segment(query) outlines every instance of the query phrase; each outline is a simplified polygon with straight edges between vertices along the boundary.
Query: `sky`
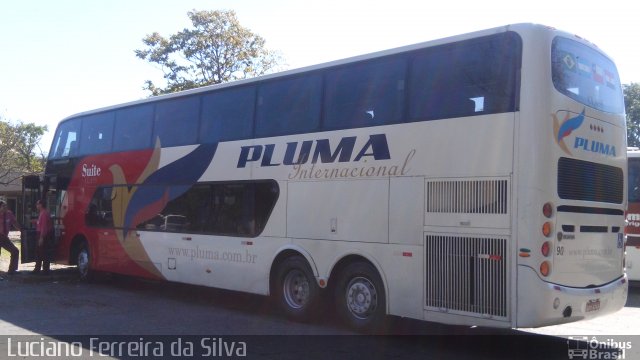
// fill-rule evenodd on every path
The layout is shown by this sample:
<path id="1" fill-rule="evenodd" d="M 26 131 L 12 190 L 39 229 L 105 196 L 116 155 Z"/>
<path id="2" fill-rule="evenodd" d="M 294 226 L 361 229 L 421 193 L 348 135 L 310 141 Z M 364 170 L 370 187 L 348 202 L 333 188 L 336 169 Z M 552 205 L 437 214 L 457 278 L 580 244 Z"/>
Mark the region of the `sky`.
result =
<path id="1" fill-rule="evenodd" d="M 391 48 L 514 23 L 528 22 L 548 25 L 573 33 L 590 41 L 606 52 L 617 63 L 622 83 L 640 82 L 640 2 L 627 0 L 592 1 L 558 0 L 515 1 L 495 0 L 383 0 L 143 0 L 1 0 L 0 5 L 0 118 L 44 125 L 50 129 L 41 142 L 42 151 L 48 152 L 57 122 L 76 113 L 145 98 L 150 95 L 143 88 L 146 79 L 162 84 L 162 70 L 136 57 L 133 51 L 144 48 L 142 41 L 145 35 L 155 32 L 167 37 L 191 25 L 187 15 L 190 10 L 234 10 L 241 24 L 266 39 L 266 46 L 281 53 L 289 70 L 300 67 Z"/>

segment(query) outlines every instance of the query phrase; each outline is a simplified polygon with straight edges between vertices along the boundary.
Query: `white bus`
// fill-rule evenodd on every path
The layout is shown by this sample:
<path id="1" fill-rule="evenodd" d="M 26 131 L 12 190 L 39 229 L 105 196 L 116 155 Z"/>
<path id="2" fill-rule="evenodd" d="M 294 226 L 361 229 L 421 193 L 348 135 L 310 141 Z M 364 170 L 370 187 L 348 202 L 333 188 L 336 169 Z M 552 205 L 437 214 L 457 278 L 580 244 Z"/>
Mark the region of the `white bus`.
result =
<path id="1" fill-rule="evenodd" d="M 611 313 L 625 306 L 628 284 L 623 270 L 626 150 L 623 96 L 615 65 L 603 52 L 582 38 L 545 26 L 522 24 L 491 29 L 252 79 L 198 89 L 82 113 L 63 120 L 57 129 L 42 184 L 58 222 L 56 261 L 77 265 L 83 278 L 97 272 L 114 272 L 272 296 L 284 313 L 295 319 L 312 317 L 323 300 L 335 304 L 330 308 L 356 329 L 377 325 L 388 315 L 446 323 L 500 327 L 535 327 L 574 321 Z M 179 226 L 162 226 L 167 218 L 180 219 Z"/>
<path id="2" fill-rule="evenodd" d="M 626 234 L 627 238 L 626 247 L 626 272 L 629 280 L 640 281 L 640 149 L 636 147 L 627 147 L 628 163 L 628 208 L 626 216 Z"/>

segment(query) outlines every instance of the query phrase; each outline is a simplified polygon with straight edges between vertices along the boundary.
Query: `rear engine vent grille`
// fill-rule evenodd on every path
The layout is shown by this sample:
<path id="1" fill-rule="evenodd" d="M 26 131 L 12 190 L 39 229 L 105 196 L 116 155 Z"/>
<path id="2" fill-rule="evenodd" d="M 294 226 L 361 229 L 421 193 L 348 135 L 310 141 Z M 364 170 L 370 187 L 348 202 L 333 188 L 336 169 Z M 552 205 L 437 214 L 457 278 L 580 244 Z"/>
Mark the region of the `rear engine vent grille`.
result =
<path id="1" fill-rule="evenodd" d="M 566 158 L 560 158 L 558 162 L 558 194 L 561 199 L 601 202 L 621 204 L 623 200 L 623 170 L 613 166 Z"/>
<path id="2" fill-rule="evenodd" d="M 493 238 L 469 237 L 429 235 L 426 238 L 426 306 L 439 311 L 466 314 L 475 314 L 486 317 L 507 319 L 507 239 Z"/>
<path id="3" fill-rule="evenodd" d="M 439 181 L 428 181 L 426 184 L 426 212 L 435 213 L 460 213 L 483 214 L 506 214 L 508 211 L 507 204 L 508 184 L 507 180 L 455 180 Z"/>

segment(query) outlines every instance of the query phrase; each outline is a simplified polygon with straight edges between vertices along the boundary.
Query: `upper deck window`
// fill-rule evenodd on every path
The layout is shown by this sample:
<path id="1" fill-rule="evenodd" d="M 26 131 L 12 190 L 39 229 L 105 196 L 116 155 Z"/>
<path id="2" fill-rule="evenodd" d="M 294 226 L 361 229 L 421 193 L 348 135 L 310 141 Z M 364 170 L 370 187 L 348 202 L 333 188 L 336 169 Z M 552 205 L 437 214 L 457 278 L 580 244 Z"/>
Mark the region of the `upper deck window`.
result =
<path id="1" fill-rule="evenodd" d="M 255 87 L 249 87 L 233 88 L 204 95 L 202 103 L 202 118 L 200 132 L 201 142 L 212 142 L 241 139 L 251 137 L 253 128 L 253 123 L 255 99 Z"/>
<path id="2" fill-rule="evenodd" d="M 265 137 L 296 133 L 312 132 L 318 129 L 320 120 L 320 105 L 322 86 L 322 79 L 320 75 L 312 73 L 293 78 L 286 78 L 265 83 L 260 86 L 258 92 L 255 132 L 257 137 Z"/>
<path id="3" fill-rule="evenodd" d="M 511 31 L 482 38 L 467 40 L 426 49 L 416 52 L 411 65 L 411 73 L 409 85 L 409 121 L 419 121 L 518 111 L 518 72 L 520 68 L 522 46 L 520 37 Z"/>
<path id="4" fill-rule="evenodd" d="M 156 107 L 154 121 L 154 131 L 153 142 L 159 138 L 162 147 L 167 147 L 197 144 L 199 121 L 200 98 L 196 96 L 187 97 L 172 99 L 158 103 Z"/>
<path id="5" fill-rule="evenodd" d="M 561 37 L 556 37 L 553 42 L 552 49 L 552 76 L 554 85 L 557 90 L 571 98 L 581 103 L 601 111 L 612 113 L 622 113 L 624 109 L 623 97 L 620 82 L 616 68 L 612 61 L 597 51 L 577 41 Z"/>
<path id="6" fill-rule="evenodd" d="M 80 154 L 83 155 L 96 154 L 109 152 L 111 150 L 113 134 L 114 118 L 114 112 L 107 112 L 87 116 L 83 118 L 82 122 L 83 122 L 80 140 Z"/>
<path id="7" fill-rule="evenodd" d="M 151 140 L 154 110 L 153 105 L 145 104 L 119 110 L 116 112 L 115 123 L 115 133 L 113 151 L 125 151 L 143 149 L 152 147 Z"/>
<path id="8" fill-rule="evenodd" d="M 327 74 L 325 113 L 325 128 L 330 129 L 348 128 L 381 125 L 395 123 L 401 121 L 405 93 L 406 62 L 403 56 L 379 61 L 361 63 L 330 70 Z"/>

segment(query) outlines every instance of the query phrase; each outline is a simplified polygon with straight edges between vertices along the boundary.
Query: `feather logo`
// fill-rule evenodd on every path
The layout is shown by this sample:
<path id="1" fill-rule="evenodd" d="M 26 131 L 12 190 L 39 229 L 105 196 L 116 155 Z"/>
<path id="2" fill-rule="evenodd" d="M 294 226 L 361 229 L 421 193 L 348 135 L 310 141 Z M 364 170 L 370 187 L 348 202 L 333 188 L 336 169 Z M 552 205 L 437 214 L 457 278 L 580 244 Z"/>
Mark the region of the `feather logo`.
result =
<path id="1" fill-rule="evenodd" d="M 132 198 L 138 190 L 138 186 L 126 186 L 128 182 L 120 165 L 116 164 L 108 168 L 113 177 L 112 210 L 114 224 L 116 228 L 116 235 L 120 243 L 127 254 L 131 259 L 137 260 L 147 271 L 156 276 L 162 277 L 160 273 L 153 265 L 139 238 L 132 232 L 128 231 L 124 228 L 126 211 Z M 148 178 L 150 174 L 157 170 L 160 158 L 160 142 L 158 138 L 156 142 L 154 149 L 149 161 L 135 183 L 139 184 L 143 182 Z"/>
<path id="2" fill-rule="evenodd" d="M 561 123 L 556 114 L 552 114 L 553 121 L 554 135 L 555 140 L 559 147 L 566 153 L 572 157 L 572 154 L 564 141 L 565 138 L 569 136 L 572 132 L 576 130 L 581 126 L 584 121 L 585 117 L 585 108 L 581 113 L 575 117 L 569 118 L 569 113 L 567 113 Z"/>
<path id="3" fill-rule="evenodd" d="M 152 274 L 162 277 L 160 273 L 154 266 L 135 231 L 137 226 L 159 214 L 169 202 L 184 194 L 200 178 L 211 162 L 217 148 L 216 144 L 202 144 L 185 156 L 159 169 L 161 148 L 160 140 L 157 139 L 153 151 L 145 168 L 132 185 L 128 182 L 120 165 L 112 165 L 109 169 L 113 177 L 112 207 L 114 224 L 116 228 L 116 236 L 130 258 L 135 260 Z"/>

